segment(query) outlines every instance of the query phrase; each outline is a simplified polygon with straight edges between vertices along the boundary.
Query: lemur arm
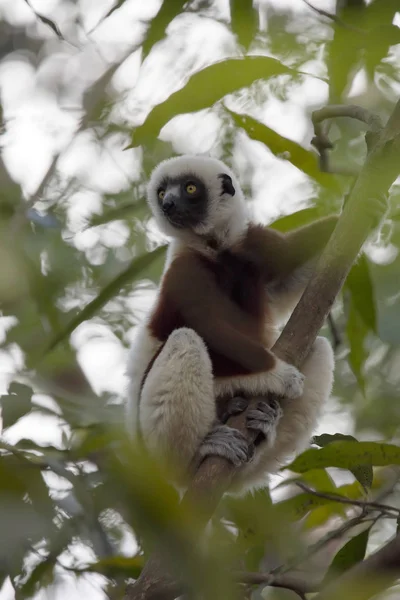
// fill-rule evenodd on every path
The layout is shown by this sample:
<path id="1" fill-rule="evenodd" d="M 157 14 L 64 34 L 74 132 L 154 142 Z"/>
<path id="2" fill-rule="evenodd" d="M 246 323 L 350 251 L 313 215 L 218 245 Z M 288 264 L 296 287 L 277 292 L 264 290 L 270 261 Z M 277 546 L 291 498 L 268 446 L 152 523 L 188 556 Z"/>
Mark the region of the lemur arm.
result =
<path id="1" fill-rule="evenodd" d="M 243 250 L 246 255 L 257 263 L 263 270 L 268 281 L 283 280 L 299 268 L 318 256 L 328 241 L 336 225 L 339 216 L 334 215 L 324 218 L 284 234 L 267 227 L 259 226 L 252 226 L 251 230 L 243 243 Z"/>
<path id="2" fill-rule="evenodd" d="M 248 317 L 226 297 L 218 287 L 212 272 L 205 267 L 201 263 L 195 256 L 188 254 L 177 258 L 171 265 L 164 284 L 168 299 L 175 305 L 182 316 L 186 326 L 194 329 L 211 349 L 236 362 L 250 372 L 268 371 L 276 366 L 276 359 L 272 353 L 261 344 L 245 335 L 240 331 L 240 322 Z"/>
<path id="3" fill-rule="evenodd" d="M 310 224 L 294 230 L 285 235 L 286 254 L 285 259 L 284 270 L 292 271 L 312 259 L 317 257 L 326 245 L 337 224 L 338 215 L 323 218 Z"/>

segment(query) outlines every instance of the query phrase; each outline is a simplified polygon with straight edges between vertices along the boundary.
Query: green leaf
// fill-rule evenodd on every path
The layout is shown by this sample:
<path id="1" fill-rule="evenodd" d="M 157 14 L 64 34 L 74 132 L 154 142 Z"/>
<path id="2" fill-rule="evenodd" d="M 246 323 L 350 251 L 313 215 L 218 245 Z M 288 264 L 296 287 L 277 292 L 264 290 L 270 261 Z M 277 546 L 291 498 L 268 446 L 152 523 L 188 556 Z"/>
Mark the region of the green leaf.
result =
<path id="1" fill-rule="evenodd" d="M 102 573 L 104 575 L 108 577 L 117 577 L 122 575 L 126 577 L 138 578 L 144 565 L 144 557 L 142 556 L 127 557 L 123 556 L 114 556 L 99 560 L 99 561 L 88 566 L 85 571 Z"/>
<path id="2" fill-rule="evenodd" d="M 353 307 L 362 319 L 366 327 L 376 333 L 377 331 L 377 322 L 374 290 L 368 260 L 363 253 L 355 265 L 354 264 L 346 280 L 345 287 L 350 293 Z"/>
<path id="3" fill-rule="evenodd" d="M 347 469 L 351 470 L 362 465 L 379 466 L 400 465 L 400 447 L 390 444 L 375 442 L 338 441 L 328 444 L 326 447 L 319 449 L 312 448 L 305 451 L 299 456 L 289 465 L 283 468 L 299 473 L 303 473 L 312 469 L 332 467 Z"/>
<path id="4" fill-rule="evenodd" d="M 363 372 L 363 368 L 368 355 L 365 349 L 365 341 L 368 335 L 368 329 L 365 324 L 360 315 L 355 308 L 351 299 L 346 328 L 346 332 L 349 344 L 349 363 L 354 375 L 363 394 L 365 395 L 365 380 Z"/>
<path id="5" fill-rule="evenodd" d="M 360 465 L 350 469 L 350 470 L 356 479 L 366 491 L 371 488 L 373 481 L 373 468 L 369 465 Z M 352 436 L 339 433 L 334 434 L 323 434 L 319 436 L 315 436 L 312 442 L 321 447 L 324 447 L 328 444 L 337 441 L 351 441 L 358 442 L 358 440 Z"/>
<path id="6" fill-rule="evenodd" d="M 369 536 L 370 528 L 368 528 L 348 541 L 338 552 L 335 556 L 324 578 L 324 584 L 340 575 L 349 569 L 354 565 L 364 560 Z"/>
<path id="7" fill-rule="evenodd" d="M 296 521 L 302 518 L 312 510 L 328 504 L 336 503 L 334 500 L 317 496 L 311 493 L 304 492 L 296 495 L 288 499 L 282 501 L 276 504 L 277 509 L 287 518 Z"/>
<path id="8" fill-rule="evenodd" d="M 267 79 L 273 76 L 283 74 L 296 73 L 276 59 L 271 57 L 249 56 L 242 58 L 232 58 L 215 63 L 193 74 L 184 87 L 170 96 L 167 100 L 153 108 L 144 123 L 133 131 L 132 146 L 142 145 L 150 137 L 156 137 L 163 126 L 173 117 L 179 114 L 198 111 L 211 106 L 223 97 L 251 84 L 258 79 Z"/>
<path id="9" fill-rule="evenodd" d="M 296 212 L 289 215 L 284 216 L 278 219 L 268 226 L 281 232 L 286 232 L 308 224 L 316 220 L 321 216 L 319 208 L 311 207 L 313 208 L 307 208 Z"/>
<path id="10" fill-rule="evenodd" d="M 230 0 L 231 24 L 232 31 L 237 34 L 238 43 L 246 49 L 249 47 L 257 31 L 258 25 L 257 13 L 253 4 L 253 0 Z"/>
<path id="11" fill-rule="evenodd" d="M 324 447 L 330 443 L 337 441 L 353 441 L 357 442 L 358 441 L 353 435 L 339 433 L 331 434 L 324 433 L 318 436 L 314 436 L 312 439 L 312 443 L 317 445 L 321 447 Z"/>
<path id="12" fill-rule="evenodd" d="M 152 251 L 141 255 L 133 260 L 130 266 L 109 283 L 98 295 L 95 299 L 90 302 L 84 309 L 73 318 L 70 322 L 50 343 L 44 352 L 46 353 L 53 349 L 59 344 L 67 339 L 70 334 L 82 323 L 91 318 L 110 300 L 125 286 L 133 282 L 157 259 L 164 255 L 166 248 L 165 246 L 161 246 Z"/>
<path id="13" fill-rule="evenodd" d="M 354 467 L 350 469 L 357 481 L 361 484 L 365 491 L 367 491 L 371 488 L 373 481 L 373 470 L 372 466 L 368 465 L 359 465 L 358 467 Z"/>
<path id="14" fill-rule="evenodd" d="M 266 534 L 270 531 L 271 519 L 271 513 L 273 506 L 268 489 L 257 490 L 254 494 L 247 494 L 242 498 L 227 497 L 222 504 L 223 513 L 219 516 L 227 518 L 234 522 L 238 529 L 245 532 L 251 531 L 257 540 L 264 539 Z"/>
<path id="15" fill-rule="evenodd" d="M 147 32 L 146 38 L 142 46 L 142 54 L 144 59 L 150 51 L 153 45 L 160 40 L 164 33 L 167 26 L 182 10 L 187 0 L 164 0 L 158 13 L 152 20 L 149 28 Z"/>
<path id="16" fill-rule="evenodd" d="M 102 225 L 111 221 L 120 220 L 134 217 L 139 215 L 142 211 L 146 210 L 147 205 L 146 201 L 143 199 L 139 201 L 134 203 L 131 200 L 130 202 L 109 210 L 100 215 L 94 215 L 91 219 L 89 225 L 94 226 Z"/>
<path id="17" fill-rule="evenodd" d="M 32 407 L 31 400 L 33 391 L 29 387 L 18 383 L 12 383 L 9 388 L 9 394 L 0 396 L 1 414 L 4 428 L 12 427 L 19 419 L 30 411 Z"/>
<path id="18" fill-rule="evenodd" d="M 226 110 L 231 116 L 237 126 L 244 129 L 251 139 L 259 141 L 265 144 L 273 154 L 279 158 L 285 159 L 309 176 L 322 185 L 330 187 L 335 184 L 335 177 L 320 170 L 317 153 L 307 150 L 297 143 L 277 133 L 277 132 L 253 118 L 247 115 L 239 114 L 226 108 Z"/>
<path id="19" fill-rule="evenodd" d="M 345 508 L 340 502 L 333 502 L 313 508 L 313 510 L 308 513 L 302 523 L 302 529 L 305 531 L 316 528 L 320 527 L 326 523 L 335 516 L 346 517 L 346 513 Z"/>
<path id="20" fill-rule="evenodd" d="M 265 540 L 264 543 L 256 544 L 249 548 L 245 555 L 244 559 L 245 563 L 245 567 L 247 570 L 255 572 L 259 570 L 261 562 L 265 556 Z"/>
<path id="21" fill-rule="evenodd" d="M 337 487 L 327 471 L 323 469 L 309 470 L 306 474 L 299 476 L 288 478 L 283 481 L 276 486 L 275 489 L 279 489 L 283 487 L 291 486 L 297 482 L 295 481 L 300 481 L 306 483 L 307 485 L 319 490 L 323 489 L 326 491 L 337 492 Z"/>

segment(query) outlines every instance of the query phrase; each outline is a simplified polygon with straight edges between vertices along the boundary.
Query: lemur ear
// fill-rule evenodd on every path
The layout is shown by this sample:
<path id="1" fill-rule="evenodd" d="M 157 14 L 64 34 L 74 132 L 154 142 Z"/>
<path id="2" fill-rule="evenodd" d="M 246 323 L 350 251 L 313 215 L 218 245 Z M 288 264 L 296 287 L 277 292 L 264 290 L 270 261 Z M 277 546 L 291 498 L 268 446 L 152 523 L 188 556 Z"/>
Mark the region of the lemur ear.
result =
<path id="1" fill-rule="evenodd" d="M 217 176 L 222 179 L 222 191 L 220 195 L 227 194 L 234 196 L 235 194 L 235 189 L 232 182 L 232 178 L 227 174 L 222 173 Z"/>

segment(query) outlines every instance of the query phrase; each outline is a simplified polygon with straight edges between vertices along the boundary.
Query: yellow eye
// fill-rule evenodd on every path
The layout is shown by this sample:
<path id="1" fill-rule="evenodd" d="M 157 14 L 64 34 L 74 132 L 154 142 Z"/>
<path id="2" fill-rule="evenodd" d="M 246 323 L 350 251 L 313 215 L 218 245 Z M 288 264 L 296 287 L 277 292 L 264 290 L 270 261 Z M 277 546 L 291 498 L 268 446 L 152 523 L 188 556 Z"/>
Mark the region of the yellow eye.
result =
<path id="1" fill-rule="evenodd" d="M 164 189 L 160 189 L 158 192 L 158 196 L 161 200 L 163 199 L 165 195 L 165 191 Z"/>
<path id="2" fill-rule="evenodd" d="M 190 183 L 186 185 L 186 190 L 188 194 L 194 194 L 197 190 L 197 186 L 194 184 L 192 183 Z"/>

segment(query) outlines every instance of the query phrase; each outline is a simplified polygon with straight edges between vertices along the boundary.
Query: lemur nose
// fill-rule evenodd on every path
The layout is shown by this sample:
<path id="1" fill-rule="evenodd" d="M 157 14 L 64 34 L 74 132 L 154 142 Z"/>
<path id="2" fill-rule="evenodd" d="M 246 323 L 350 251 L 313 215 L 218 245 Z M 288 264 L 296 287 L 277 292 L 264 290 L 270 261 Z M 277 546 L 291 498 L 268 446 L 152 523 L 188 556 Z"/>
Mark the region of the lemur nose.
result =
<path id="1" fill-rule="evenodd" d="M 163 211 L 167 214 L 170 215 L 175 210 L 176 206 L 175 199 L 171 196 L 167 194 L 166 195 L 163 200 L 162 207 Z"/>

